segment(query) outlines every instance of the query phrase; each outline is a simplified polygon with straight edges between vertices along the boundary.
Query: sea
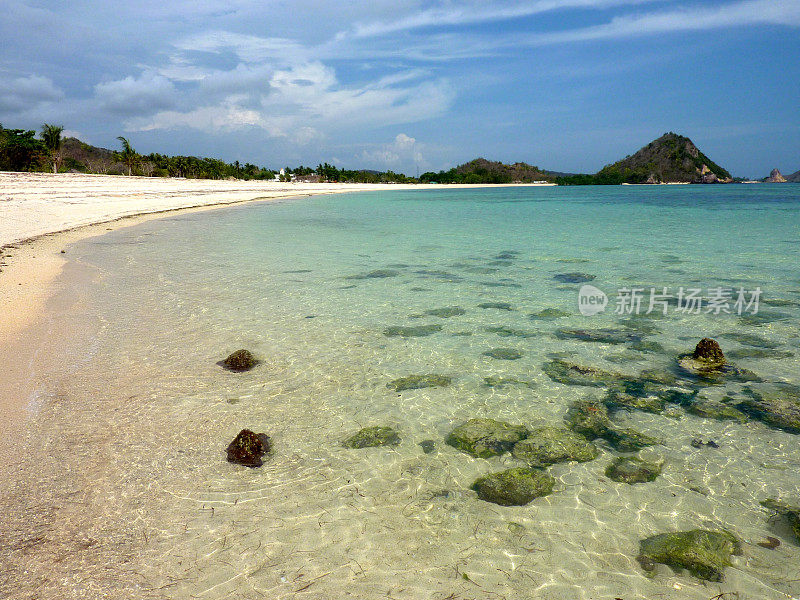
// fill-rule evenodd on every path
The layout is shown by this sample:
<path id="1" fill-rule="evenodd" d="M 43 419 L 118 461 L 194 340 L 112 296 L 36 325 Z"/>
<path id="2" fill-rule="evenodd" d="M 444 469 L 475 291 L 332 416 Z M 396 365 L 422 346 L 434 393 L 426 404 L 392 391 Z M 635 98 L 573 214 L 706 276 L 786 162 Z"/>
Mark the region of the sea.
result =
<path id="1" fill-rule="evenodd" d="M 769 498 L 800 506 L 800 437 L 740 407 L 761 390 L 800 386 L 800 184 L 700 186 L 516 187 L 386 191 L 308 197 L 168 216 L 78 242 L 67 249 L 68 262 L 48 311 L 36 376 L 38 390 L 29 400 L 31 451 L 21 460 L 15 485 L 0 500 L 7 540 L 0 589 L 20 598 L 331 599 L 783 599 L 800 597 L 800 544 L 785 517 L 759 504 Z M 509 452 L 481 459 L 447 444 L 449 432 L 469 419 L 486 418 L 527 427 L 564 427 L 570 406 L 585 399 L 609 406 L 614 427 L 633 429 L 658 441 L 631 455 L 597 438 L 598 457 L 586 462 L 566 461 L 543 467 L 554 480 L 552 492 L 521 506 L 503 506 L 480 499 L 471 486 L 480 477 L 525 464 Z M 742 554 L 732 557 L 721 581 L 708 581 L 662 563 L 643 569 L 640 543 L 651 536 L 698 529 L 730 532 L 741 541 Z M 703 337 L 717 340 L 736 376 L 699 379 L 678 365 Z M 226 447 L 242 428 L 269 435 L 272 449 L 259 468 L 227 462 Z M 605 471 L 620 456 L 636 456 L 662 465 L 654 481 L 632 484 L 614 481 Z M 611 374 L 635 399 L 609 403 L 609 388 L 552 375 L 575 366 Z M 400 444 L 353 449 L 343 443 L 362 427 L 394 428 Z M 260 362 L 249 372 L 229 372 L 218 363 L 236 349 L 249 349 Z M 435 374 L 444 385 L 403 389 L 396 379 Z M 731 408 L 724 418 L 693 408 L 697 404 Z"/>

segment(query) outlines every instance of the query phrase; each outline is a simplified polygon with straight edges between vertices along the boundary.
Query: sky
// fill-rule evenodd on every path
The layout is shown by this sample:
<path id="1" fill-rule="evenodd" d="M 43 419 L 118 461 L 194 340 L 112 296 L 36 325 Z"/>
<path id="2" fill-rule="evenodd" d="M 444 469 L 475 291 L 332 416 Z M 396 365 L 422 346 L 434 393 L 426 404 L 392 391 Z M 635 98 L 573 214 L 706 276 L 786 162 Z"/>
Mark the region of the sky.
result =
<path id="1" fill-rule="evenodd" d="M 710 158 L 737 176 L 763 177 L 776 167 L 786 174 L 800 169 L 800 0 L 602 0 L 454 1 L 170 0 L 73 0 L 69 2 L 0 0 L 0 124 L 13 128 L 40 129 L 43 122 L 64 125 L 66 133 L 98 146 L 118 148 L 117 135 L 126 136 L 138 152 L 207 156 L 277 168 L 326 162 L 345 168 L 390 169 L 408 174 L 445 169 L 478 157 L 507 162 L 522 161 L 555 171 L 592 172 L 633 152 L 669 130 L 689 136 Z"/>

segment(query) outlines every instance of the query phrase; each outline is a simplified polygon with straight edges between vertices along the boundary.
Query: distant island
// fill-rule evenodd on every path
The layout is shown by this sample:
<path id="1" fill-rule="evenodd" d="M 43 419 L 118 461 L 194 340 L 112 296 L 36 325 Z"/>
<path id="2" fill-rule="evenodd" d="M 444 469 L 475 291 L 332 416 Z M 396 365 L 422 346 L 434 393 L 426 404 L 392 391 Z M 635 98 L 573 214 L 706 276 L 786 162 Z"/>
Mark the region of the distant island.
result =
<path id="1" fill-rule="evenodd" d="M 596 185 L 693 183 L 698 184 L 729 183 L 736 181 L 728 171 L 711 160 L 687 137 L 671 132 L 667 133 L 643 147 L 635 153 L 604 167 L 595 174 L 573 174 L 547 170 L 524 162 L 510 164 L 478 158 L 445 171 L 423 173 L 417 178 L 394 172 L 363 169 L 347 170 L 324 163 L 314 168 L 303 166 L 272 169 L 248 163 L 228 163 L 219 159 L 190 156 L 172 156 L 156 153 L 142 155 L 136 152 L 126 138 L 120 136 L 121 150 L 116 151 L 89 145 L 73 137 L 61 138 L 63 127 L 44 124 L 39 138 L 34 130 L 8 129 L 0 125 L 0 171 L 42 171 L 212 179 L 249 179 L 310 182 L 375 183 L 503 184 L 524 183 L 554 183 L 560 185 Z M 776 169 L 761 182 L 800 182 L 800 170 L 786 177 Z"/>

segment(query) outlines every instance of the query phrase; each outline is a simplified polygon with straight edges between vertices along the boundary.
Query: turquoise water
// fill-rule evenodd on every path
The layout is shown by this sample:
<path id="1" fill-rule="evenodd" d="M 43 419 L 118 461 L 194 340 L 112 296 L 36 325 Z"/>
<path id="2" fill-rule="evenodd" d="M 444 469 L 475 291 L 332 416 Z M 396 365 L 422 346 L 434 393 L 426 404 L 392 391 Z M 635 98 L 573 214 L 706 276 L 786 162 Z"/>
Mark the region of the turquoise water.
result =
<path id="1" fill-rule="evenodd" d="M 520 464 L 509 454 L 481 460 L 444 444 L 450 429 L 472 417 L 489 417 L 527 426 L 560 425 L 573 400 L 604 397 L 606 390 L 554 381 L 542 368 L 554 358 L 634 377 L 647 368 L 680 376 L 664 389 L 697 390 L 702 398 L 735 404 L 748 387 L 780 382 L 800 384 L 800 185 L 517 188 L 403 191 L 315 197 L 164 218 L 79 243 L 69 251 L 73 268 L 93 278 L 81 287 L 81 317 L 97 324 L 77 333 L 68 371 L 52 375 L 39 393 L 40 421 L 59 430 L 51 446 L 60 455 L 48 484 L 96 489 L 90 503 L 102 516 L 75 523 L 120 537 L 119 547 L 98 549 L 100 561 L 132 546 L 139 597 L 214 598 L 296 597 L 421 598 L 712 598 L 785 598 L 800 595 L 800 546 L 786 523 L 759 506 L 761 500 L 776 496 L 800 505 L 798 436 L 759 423 L 706 419 L 670 403 L 661 414 L 620 409 L 612 420 L 662 441 L 638 454 L 664 463 L 663 474 L 651 483 L 631 485 L 610 481 L 604 470 L 619 453 L 601 439 L 597 460 L 560 463 L 547 468 L 556 481 L 553 493 L 521 507 L 502 507 L 479 500 L 469 488 L 478 476 Z M 660 565 L 650 578 L 636 560 L 641 538 L 699 527 L 731 530 L 745 545 L 721 583 L 708 583 Z M 619 288 L 678 288 L 762 290 L 758 313 L 728 314 L 683 314 L 670 305 L 666 315 L 615 314 Z M 710 386 L 678 372 L 675 359 L 705 337 L 715 337 L 737 367 L 756 373 L 766 384 L 729 380 Z M 224 446 L 244 427 L 271 434 L 275 451 L 262 468 L 251 470 L 226 463 Z M 371 424 L 395 427 L 403 440 L 398 447 L 346 450 L 341 440 Z M 403 376 L 431 373 L 451 377 L 451 386 L 396 392 L 386 384 Z M 215 363 L 240 346 L 251 349 L 263 362 L 249 373 L 227 373 Z M 582 278 L 610 297 L 605 313 L 584 317 L 577 309 Z M 426 337 L 386 336 L 386 328 L 437 324 L 441 329 Z M 602 329 L 622 343 L 581 341 L 567 330 Z M 502 361 L 483 354 L 498 347 L 515 350 L 521 358 Z M 442 318 L 427 311 L 458 306 L 464 313 Z M 545 308 L 563 311 L 558 319 L 531 318 Z M 513 378 L 517 383 L 487 386 L 486 377 Z M 757 545 L 769 535 L 782 542 L 775 550 Z M 715 441 L 719 448 L 691 446 L 694 438 Z M 426 455 L 418 444 L 434 439 L 436 451 Z M 510 310 L 478 306 L 503 302 Z"/>

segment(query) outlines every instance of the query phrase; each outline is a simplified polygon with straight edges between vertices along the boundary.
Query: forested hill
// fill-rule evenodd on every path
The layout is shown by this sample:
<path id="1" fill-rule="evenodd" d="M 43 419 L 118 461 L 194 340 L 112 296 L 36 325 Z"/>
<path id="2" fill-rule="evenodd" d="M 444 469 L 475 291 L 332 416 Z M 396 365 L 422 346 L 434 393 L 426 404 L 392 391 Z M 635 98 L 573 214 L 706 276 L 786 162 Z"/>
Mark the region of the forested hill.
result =
<path id="1" fill-rule="evenodd" d="M 421 182 L 452 183 L 529 183 L 539 181 L 551 181 L 555 179 L 554 175 L 526 163 L 505 164 L 501 162 L 487 160 L 483 158 L 479 158 L 453 168 L 448 171 L 432 172 L 423 173 L 419 178 Z"/>
<path id="2" fill-rule="evenodd" d="M 557 182 L 565 184 L 609 184 L 632 183 L 727 183 L 733 181 L 730 173 L 703 154 L 689 138 L 670 132 L 653 141 L 632 155 L 605 167 L 594 175 L 582 175 L 560 178 Z"/>

